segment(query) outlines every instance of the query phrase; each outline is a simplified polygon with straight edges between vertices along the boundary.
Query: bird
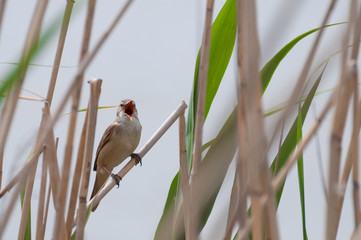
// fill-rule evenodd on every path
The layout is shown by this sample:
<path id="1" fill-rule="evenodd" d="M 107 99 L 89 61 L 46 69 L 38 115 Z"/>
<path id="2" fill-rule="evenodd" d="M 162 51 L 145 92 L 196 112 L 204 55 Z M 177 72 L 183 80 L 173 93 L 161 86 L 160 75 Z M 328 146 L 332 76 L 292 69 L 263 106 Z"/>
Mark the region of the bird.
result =
<path id="1" fill-rule="evenodd" d="M 109 176 L 111 176 L 119 187 L 120 176 L 112 173 L 113 168 L 119 165 L 129 156 L 134 157 L 138 163 L 142 164 L 140 156 L 134 152 L 140 141 L 142 127 L 139 120 L 136 105 L 134 101 L 130 99 L 123 99 L 117 109 L 115 121 L 108 126 L 101 139 L 97 149 L 93 170 L 96 171 L 96 177 L 92 193 L 90 199 L 94 197 L 106 182 Z M 97 204 L 91 208 L 93 212 L 97 209 Z"/>

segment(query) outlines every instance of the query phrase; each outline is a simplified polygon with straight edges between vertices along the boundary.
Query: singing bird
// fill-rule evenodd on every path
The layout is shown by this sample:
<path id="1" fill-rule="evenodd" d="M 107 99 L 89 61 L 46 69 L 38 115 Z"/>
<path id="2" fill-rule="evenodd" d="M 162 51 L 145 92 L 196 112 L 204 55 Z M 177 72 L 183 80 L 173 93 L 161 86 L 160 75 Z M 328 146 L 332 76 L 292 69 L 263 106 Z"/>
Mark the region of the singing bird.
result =
<path id="1" fill-rule="evenodd" d="M 118 175 L 112 174 L 113 168 L 119 165 L 129 156 L 134 156 L 141 164 L 141 159 L 139 155 L 134 153 L 133 152 L 139 144 L 142 127 L 139 120 L 135 102 L 129 99 L 123 99 L 118 108 L 115 121 L 106 129 L 98 146 L 93 170 L 96 171 L 96 178 L 91 196 L 92 199 L 105 183 L 110 175 L 113 178 L 118 186 L 121 179 Z M 97 205 L 92 208 L 93 212 L 97 207 Z"/>

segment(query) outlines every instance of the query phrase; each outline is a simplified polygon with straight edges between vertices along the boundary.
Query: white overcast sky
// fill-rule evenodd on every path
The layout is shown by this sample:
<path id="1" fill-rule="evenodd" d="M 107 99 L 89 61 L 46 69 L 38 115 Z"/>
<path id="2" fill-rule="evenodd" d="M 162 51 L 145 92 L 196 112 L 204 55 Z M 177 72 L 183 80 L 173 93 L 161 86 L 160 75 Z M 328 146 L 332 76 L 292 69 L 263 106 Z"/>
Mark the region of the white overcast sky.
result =
<path id="1" fill-rule="evenodd" d="M 193 82 L 195 61 L 201 40 L 205 6 L 205 0 L 135 0 L 86 72 L 85 81 L 93 77 L 103 79 L 102 92 L 99 102 L 99 106 L 118 105 L 121 99 L 130 98 L 136 101 L 143 129 L 140 148 L 183 99 L 188 103 Z M 162 212 L 170 184 L 179 167 L 178 152 L 178 124 L 175 124 L 143 159 L 143 166 L 134 168 L 122 181 L 119 189 L 114 189 L 101 203 L 97 210 L 89 219 L 85 235 L 85 239 L 152 239 Z M 257 16 L 261 49 L 261 60 L 260 67 L 288 42 L 300 34 L 319 26 L 330 0 L 266 0 L 257 0 Z M 20 100 L 16 112 L 5 153 L 4 174 L 4 185 L 22 165 L 34 142 L 41 115 L 42 103 Z M 5 63 L 18 61 L 36 1 L 10 0 L 7 4 L 0 39 L 0 75 L 2 79 L 12 66 Z M 307 223 L 309 239 L 320 239 L 324 236 L 325 202 L 322 187 L 315 140 L 305 153 L 305 182 Z M 280 65 L 264 97 L 264 108 L 266 109 L 286 100 L 301 69 L 314 38 L 310 36 L 295 47 Z M 74 75 L 78 60 L 86 8 L 83 0 L 75 2 L 74 8 L 61 65 L 71 67 L 60 69 L 53 102 L 53 112 Z M 282 239 L 302 239 L 302 229 L 296 168 L 289 175 L 277 216 Z M 235 77 L 234 58 L 232 58 L 205 125 L 204 141 L 214 137 L 235 105 Z M 224 231 L 233 171 L 229 170 L 209 221 L 202 234 L 202 239 L 220 239 Z M 97 2 L 92 41 L 92 47 L 123 4 L 125 0 L 105 0 Z M 52 68 L 44 67 L 30 67 L 23 88 L 45 97 Z M 313 68 L 333 52 L 339 50 L 343 27 L 334 27 L 327 30 Z M 338 239 L 348 239 L 353 229 L 352 201 L 348 192 L 339 232 Z M 116 109 L 99 110 L 95 139 L 97 145 L 106 127 L 114 120 Z M 319 90 L 332 88 L 337 80 L 339 61 L 337 57 L 331 60 Z M 56 126 L 55 135 L 60 138 L 58 150 L 61 167 L 69 118 L 65 115 Z M 3 239 L 16 239 L 20 216 L 20 201 L 11 217 Z M 52 65 L 56 47 L 57 35 L 50 45 L 33 63 L 47 65 Z M 45 23 L 50 23 L 55 16 L 62 14 L 66 1 L 50 0 Z M 329 23 L 347 21 L 348 1 L 339 1 Z M 315 119 L 315 111 L 320 110 L 330 94 L 324 94 L 315 98 L 316 106 L 311 108 L 304 127 L 305 132 Z M 36 224 L 36 204 L 39 191 L 40 175 L 37 175 L 32 205 L 32 223 Z M 46 240 L 51 238 L 54 220 L 54 211 L 52 205 L 47 225 Z M 84 83 L 80 107 L 86 107 L 89 95 L 89 85 Z M 73 156 L 74 163 L 81 125 L 85 114 L 80 112 Z M 328 143 L 329 120 L 319 133 L 320 141 Z M 328 144 L 321 144 L 322 160 L 327 171 Z M 214 15 L 216 17 L 225 0 L 216 0 Z M 269 134 L 277 116 L 267 119 L 266 125 Z M 92 171 L 90 183 L 92 188 L 95 175 Z M 1 203 L 0 217 L 4 209 Z M 69 104 L 65 112 L 70 110 Z"/>

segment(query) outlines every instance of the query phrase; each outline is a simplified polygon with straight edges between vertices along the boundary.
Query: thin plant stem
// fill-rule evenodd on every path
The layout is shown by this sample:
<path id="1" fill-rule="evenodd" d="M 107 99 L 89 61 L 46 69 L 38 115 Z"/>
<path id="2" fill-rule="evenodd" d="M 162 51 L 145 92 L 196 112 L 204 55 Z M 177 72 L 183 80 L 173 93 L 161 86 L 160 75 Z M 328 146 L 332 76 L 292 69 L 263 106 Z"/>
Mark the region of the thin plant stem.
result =
<path id="1" fill-rule="evenodd" d="M 180 173 L 182 190 L 183 200 L 183 206 L 184 222 L 186 237 L 186 239 L 191 239 L 191 234 L 192 230 L 190 229 L 194 226 L 191 226 L 190 221 L 190 210 L 191 212 L 190 203 L 191 205 L 189 179 L 187 161 L 186 143 L 185 130 L 185 120 L 184 113 L 179 116 L 179 147 L 180 169 Z"/>
<path id="2" fill-rule="evenodd" d="M 3 209 L 6 209 L 4 213 L 1 215 L 0 222 L 0 239 L 3 239 L 2 236 L 5 231 L 6 227 L 9 222 L 8 220 L 10 217 L 15 205 L 16 202 L 17 204 L 17 200 L 19 197 L 19 195 L 23 186 L 22 184 L 18 184 L 17 186 L 12 193 L 12 194 L 9 198 L 9 204 Z"/>
<path id="3" fill-rule="evenodd" d="M 43 239 L 44 236 L 42 235 L 44 231 L 43 226 L 43 220 L 45 203 L 45 199 L 47 180 L 47 165 L 45 160 L 43 157 L 42 166 L 41 179 L 39 196 L 38 207 L 37 223 L 36 234 L 36 239 L 39 239 L 37 240 Z M 43 150 L 46 151 L 46 150 L 47 149 Z"/>
<path id="4" fill-rule="evenodd" d="M 358 147 L 359 145 L 359 131 L 356 130 L 359 128 L 358 122 L 359 124 L 359 115 L 358 100 L 359 92 L 358 94 L 357 78 L 357 74 L 356 69 L 354 74 L 353 81 L 354 88 L 353 107 L 353 126 L 352 137 L 351 141 L 355 143 L 351 144 L 353 145 L 353 152 L 352 156 L 353 160 L 352 159 L 353 165 L 353 195 L 354 209 L 355 229 L 360 223 L 360 205 L 359 200 L 360 202 L 359 189 L 359 161 L 358 163 L 359 155 Z"/>
<path id="5" fill-rule="evenodd" d="M 86 201 L 89 183 L 91 161 L 92 159 L 94 144 L 95 132 L 97 116 L 98 103 L 101 89 L 102 79 L 94 79 L 89 82 L 90 84 L 90 91 L 91 93 L 88 107 L 89 115 L 87 126 L 87 137 L 85 142 L 84 161 L 83 159 L 82 176 L 80 186 L 78 214 L 76 239 L 80 240 L 84 239 L 85 219 L 87 209 L 86 206 Z"/>
<path id="6" fill-rule="evenodd" d="M 40 154 L 36 154 L 34 157 L 35 161 L 34 162 L 28 170 L 28 176 L 26 180 L 25 194 L 24 197 L 21 216 L 20 222 L 19 226 L 18 239 L 23 239 L 25 235 L 25 231 L 27 223 L 28 220 L 29 222 L 29 215 L 30 203 L 33 189 L 34 181 L 38 159 Z M 43 127 L 46 123 L 47 117 L 44 116 L 49 115 L 49 109 L 47 104 L 46 103 L 43 112 L 42 121 L 40 125 L 40 131 L 39 131 L 41 134 L 42 125 Z M 40 141 L 40 134 L 39 134 L 36 140 L 35 146 L 39 146 L 43 144 Z"/>
<path id="7" fill-rule="evenodd" d="M 47 222 L 48 213 L 50 200 L 51 192 L 51 186 L 49 183 L 48 190 L 47 198 L 45 208 L 43 221 L 43 225 L 42 229 L 43 229 L 42 235 L 42 239 L 44 238 L 45 234 L 45 233 Z"/>
<path id="8" fill-rule="evenodd" d="M 85 144 L 86 138 L 86 133 L 88 118 L 88 111 L 87 111 L 83 126 L 82 133 L 80 139 L 77 156 L 76 163 L 73 176 L 73 181 L 69 203 L 67 218 L 66 224 L 66 228 L 67 236 L 70 236 L 73 225 L 74 217 L 76 206 L 81 175 L 82 173 L 82 169 L 84 157 Z"/>
<path id="9" fill-rule="evenodd" d="M 195 123 L 194 137 L 193 158 L 192 181 L 198 181 L 198 172 L 201 166 L 202 156 L 202 137 L 203 133 L 204 113 L 206 98 L 208 76 L 209 60 L 209 56 L 211 40 L 212 19 L 213 11 L 214 0 L 207 0 L 203 35 L 202 44 L 200 55 L 199 74 L 197 84 L 197 109 Z M 189 238 L 192 240 L 198 239 L 198 236 L 200 232 L 200 226 L 199 199 L 194 198 L 193 188 L 191 188 L 190 196 L 192 203 L 190 206 L 191 208 L 190 213 L 191 215 L 188 220 L 190 221 L 189 225 L 191 226 L 189 234 Z"/>
<path id="10" fill-rule="evenodd" d="M 66 227 L 67 235 L 70 236 L 75 212 L 77 196 L 78 196 L 78 190 L 80 182 L 81 168 L 82 168 L 84 151 L 85 145 L 86 129 L 88 117 L 88 112 L 87 112 L 81 137 L 78 151 L 77 158 L 76 166 L 74 170 L 73 181 L 67 216 Z M 96 2 L 95 0 L 89 0 L 88 3 L 87 11 L 84 29 L 83 35 L 82 44 L 79 61 L 80 63 L 87 53 L 88 53 L 91 36 L 92 29 Z M 76 104 L 76 109 L 73 110 L 77 110 L 78 108 L 82 85 L 83 79 L 83 74 L 79 78 L 77 87 L 74 93 L 76 101 L 73 102 L 74 108 Z M 76 112 L 72 111 L 72 114 L 77 114 Z"/>
<path id="11" fill-rule="evenodd" d="M 0 0 L 0 34 L 2 29 L 3 17 L 4 13 L 7 1 L 8 0 Z M 0 35 L 1 37 L 1 33 Z"/>
<path id="12" fill-rule="evenodd" d="M 199 74 L 197 84 L 197 110 L 196 114 L 194 139 L 193 162 L 193 173 L 196 174 L 201 164 L 202 143 L 202 139 L 204 116 L 204 112 L 206 96 L 207 84 L 208 79 L 209 57 L 211 36 L 212 22 L 212 16 L 213 10 L 214 0 L 207 0 L 205 21 L 203 34 L 202 45 L 200 55 Z"/>
<path id="13" fill-rule="evenodd" d="M 60 239 L 60 231 L 66 226 L 63 225 L 68 186 L 72 152 L 74 139 L 76 122 L 77 118 L 77 111 L 79 103 L 80 95 L 81 84 L 78 84 L 77 88 L 74 91 L 72 105 L 72 114 L 70 118 L 65 151 L 62 172 L 60 188 L 57 198 L 59 202 L 59 208 L 56 215 L 56 219 L 54 223 L 54 234 L 55 240 Z M 59 45 L 61 48 L 59 55 L 61 56 L 55 55 L 60 59 L 54 59 L 59 61 L 56 66 L 59 66 L 61 57 L 62 50 L 64 43 L 66 34 L 68 27 L 73 6 L 73 1 L 68 1 L 66 7 L 64 16 L 63 21 L 62 31 L 60 37 L 64 37 L 59 39 Z M 53 70 L 54 75 L 52 74 L 51 84 L 56 77 L 59 67 L 55 67 Z M 77 81 L 82 83 L 82 78 Z"/>
<path id="14" fill-rule="evenodd" d="M 71 1 L 67 1 L 67 3 L 65 9 L 61 28 L 57 46 L 56 53 L 53 64 L 50 80 L 46 99 L 49 105 L 49 107 L 51 106 L 54 92 L 57 78 L 61 61 L 62 56 L 66 37 L 69 24 L 72 11 L 74 2 L 74 1 L 69 0 Z"/>

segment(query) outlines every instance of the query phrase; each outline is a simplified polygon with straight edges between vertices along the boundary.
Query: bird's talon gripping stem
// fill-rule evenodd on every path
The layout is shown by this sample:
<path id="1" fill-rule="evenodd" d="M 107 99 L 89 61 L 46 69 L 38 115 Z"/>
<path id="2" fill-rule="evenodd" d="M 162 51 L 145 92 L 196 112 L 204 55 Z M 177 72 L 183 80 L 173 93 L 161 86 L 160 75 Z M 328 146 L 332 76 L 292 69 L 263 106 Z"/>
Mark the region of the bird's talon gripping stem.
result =
<path id="1" fill-rule="evenodd" d="M 115 174 L 112 173 L 111 176 L 115 182 L 117 186 L 118 189 L 119 187 L 119 183 L 122 179 L 119 175 Z"/>
<path id="2" fill-rule="evenodd" d="M 130 157 L 135 159 L 136 163 L 135 165 L 137 165 L 139 162 L 141 167 L 142 165 L 142 159 L 138 153 L 132 153 L 130 156 Z"/>

